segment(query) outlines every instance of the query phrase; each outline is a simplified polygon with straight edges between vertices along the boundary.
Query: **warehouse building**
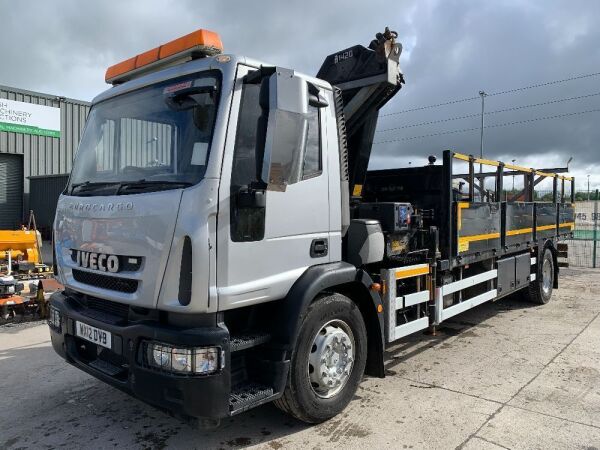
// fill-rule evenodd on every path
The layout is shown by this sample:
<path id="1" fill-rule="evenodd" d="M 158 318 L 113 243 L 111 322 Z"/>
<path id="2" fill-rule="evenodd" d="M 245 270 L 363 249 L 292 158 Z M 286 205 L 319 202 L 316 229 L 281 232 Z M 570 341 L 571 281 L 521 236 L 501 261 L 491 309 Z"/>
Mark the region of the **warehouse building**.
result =
<path id="1" fill-rule="evenodd" d="M 51 229 L 58 197 L 66 185 L 74 157 L 90 107 L 90 103 L 57 96 L 23 90 L 0 85 L 0 229 L 14 229 L 27 222 L 29 211 L 33 210 L 39 228 L 46 236 Z"/>

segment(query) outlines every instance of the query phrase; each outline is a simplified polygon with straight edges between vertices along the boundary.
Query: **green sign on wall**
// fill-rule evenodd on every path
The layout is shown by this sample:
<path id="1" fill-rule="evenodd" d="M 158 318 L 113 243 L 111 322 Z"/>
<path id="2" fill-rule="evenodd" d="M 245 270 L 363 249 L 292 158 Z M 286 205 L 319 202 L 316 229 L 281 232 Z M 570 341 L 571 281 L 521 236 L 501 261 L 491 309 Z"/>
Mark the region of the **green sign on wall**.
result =
<path id="1" fill-rule="evenodd" d="M 56 138 L 60 137 L 60 108 L 46 106 L 4 99 L 0 99 L 0 131 L 52 137 Z"/>

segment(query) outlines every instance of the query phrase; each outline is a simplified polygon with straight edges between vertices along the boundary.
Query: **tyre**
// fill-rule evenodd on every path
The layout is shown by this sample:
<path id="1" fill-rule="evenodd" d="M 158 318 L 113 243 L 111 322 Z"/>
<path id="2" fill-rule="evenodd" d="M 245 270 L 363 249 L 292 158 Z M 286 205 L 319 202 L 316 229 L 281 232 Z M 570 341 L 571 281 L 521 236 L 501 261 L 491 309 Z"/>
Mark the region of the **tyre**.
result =
<path id="1" fill-rule="evenodd" d="M 552 253 L 549 248 L 545 248 L 544 250 L 536 272 L 536 280 L 530 283 L 528 290 L 528 300 L 534 303 L 543 305 L 549 302 L 551 297 L 554 283 L 554 278 L 556 275 L 556 270 Z"/>
<path id="2" fill-rule="evenodd" d="M 362 378 L 365 368 L 367 352 L 367 336 L 364 321 L 357 305 L 348 298 L 338 293 L 315 300 L 309 307 L 301 327 L 292 356 L 287 385 L 281 398 L 274 402 L 277 407 L 300 420 L 309 423 L 319 423 L 334 417 L 346 407 L 354 395 Z"/>

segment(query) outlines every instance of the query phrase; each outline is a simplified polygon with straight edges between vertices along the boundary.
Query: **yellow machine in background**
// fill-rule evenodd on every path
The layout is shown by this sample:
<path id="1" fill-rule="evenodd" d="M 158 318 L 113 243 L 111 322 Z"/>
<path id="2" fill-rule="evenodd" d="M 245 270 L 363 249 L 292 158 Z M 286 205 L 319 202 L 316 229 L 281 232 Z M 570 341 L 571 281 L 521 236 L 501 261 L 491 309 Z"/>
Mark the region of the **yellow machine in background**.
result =
<path id="1" fill-rule="evenodd" d="M 34 264 L 42 264 L 40 252 L 42 243 L 40 233 L 36 230 L 22 229 L 24 230 L 0 230 L 0 258 L 6 265 L 10 252 L 10 257 L 13 262 L 24 261 Z"/>
<path id="2" fill-rule="evenodd" d="M 42 241 L 41 235 L 37 229 L 34 214 L 30 212 L 29 223 L 27 227 L 23 226 L 20 230 L 0 230 L 0 272 L 10 276 L 12 272 L 24 273 L 41 273 L 49 271 L 49 267 L 44 264 L 41 253 Z"/>
<path id="3" fill-rule="evenodd" d="M 51 267 L 43 263 L 41 252 L 42 242 L 41 235 L 37 229 L 34 215 L 31 211 L 28 227 L 23 226 L 20 230 L 0 230 L 0 325 L 8 321 L 23 320 L 27 317 L 46 319 L 48 310 L 46 304 L 50 294 L 61 287 L 51 277 Z"/>

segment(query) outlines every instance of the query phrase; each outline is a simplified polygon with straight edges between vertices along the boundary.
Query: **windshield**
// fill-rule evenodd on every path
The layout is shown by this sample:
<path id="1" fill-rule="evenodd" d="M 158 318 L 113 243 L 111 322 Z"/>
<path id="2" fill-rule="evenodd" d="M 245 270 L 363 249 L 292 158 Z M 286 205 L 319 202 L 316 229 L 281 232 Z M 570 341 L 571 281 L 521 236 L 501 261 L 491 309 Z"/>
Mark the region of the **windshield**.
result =
<path id="1" fill-rule="evenodd" d="M 208 160 L 216 113 L 219 90 L 219 80 L 216 75 L 200 76 L 196 74 L 161 83 L 110 99 L 93 106 L 78 151 L 66 193 L 70 195 L 119 195 L 185 187 L 198 183 L 203 178 Z"/>

